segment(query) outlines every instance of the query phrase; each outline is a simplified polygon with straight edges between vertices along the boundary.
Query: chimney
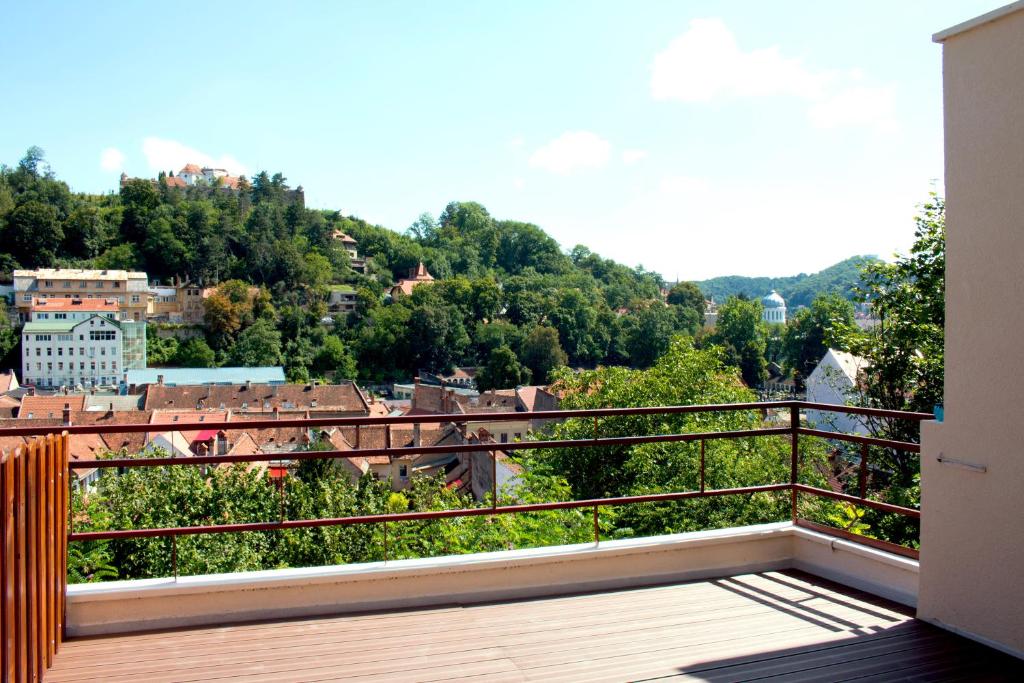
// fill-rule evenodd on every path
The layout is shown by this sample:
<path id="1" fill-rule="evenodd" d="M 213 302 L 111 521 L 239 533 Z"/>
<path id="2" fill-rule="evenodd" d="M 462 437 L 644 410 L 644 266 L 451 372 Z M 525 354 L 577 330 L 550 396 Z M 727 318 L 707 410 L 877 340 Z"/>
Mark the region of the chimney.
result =
<path id="1" fill-rule="evenodd" d="M 277 420 L 280 419 L 280 410 L 279 406 L 274 406 L 273 409 L 273 419 Z"/>
<path id="2" fill-rule="evenodd" d="M 71 412 L 70 403 L 65 403 L 63 410 L 63 426 L 71 426 Z"/>
<path id="3" fill-rule="evenodd" d="M 163 374 L 158 374 L 157 377 L 157 384 L 162 386 L 164 383 L 164 379 L 165 379 Z"/>
<path id="4" fill-rule="evenodd" d="M 245 388 L 247 391 L 251 390 L 252 386 L 252 382 L 250 378 L 245 381 Z"/>
<path id="5" fill-rule="evenodd" d="M 413 447 L 419 448 L 421 445 L 421 427 L 420 423 L 415 423 L 413 429 Z"/>

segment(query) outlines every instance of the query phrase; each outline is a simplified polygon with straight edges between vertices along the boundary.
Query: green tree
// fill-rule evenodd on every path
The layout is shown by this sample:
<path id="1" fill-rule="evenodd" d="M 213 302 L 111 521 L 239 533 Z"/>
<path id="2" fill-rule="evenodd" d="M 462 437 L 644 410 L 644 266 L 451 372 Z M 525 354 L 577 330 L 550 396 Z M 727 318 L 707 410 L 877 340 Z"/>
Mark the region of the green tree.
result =
<path id="1" fill-rule="evenodd" d="M 32 267 L 47 267 L 55 264 L 59 247 L 63 241 L 64 235 L 56 210 L 53 206 L 37 201 L 29 201 L 16 207 L 7 217 L 4 238 L 11 253 L 24 265 Z"/>
<path id="2" fill-rule="evenodd" d="M 216 357 L 214 352 L 204 339 L 197 337 L 193 337 L 180 344 L 174 356 L 174 364 L 181 367 L 202 368 L 211 368 L 216 366 Z"/>
<path id="3" fill-rule="evenodd" d="M 756 387 L 762 384 L 767 376 L 765 355 L 766 351 L 766 331 L 762 319 L 762 308 L 759 301 L 731 297 L 719 307 L 715 330 L 709 341 L 726 349 L 728 362 L 740 368 L 742 378 L 749 387 Z"/>
<path id="4" fill-rule="evenodd" d="M 677 316 L 671 308 L 656 302 L 643 306 L 626 316 L 623 331 L 625 338 L 625 347 L 632 365 L 636 367 L 649 367 L 667 350 L 672 336 L 676 331 Z"/>
<path id="5" fill-rule="evenodd" d="M 793 372 L 798 387 L 802 389 L 804 382 L 830 347 L 845 351 L 855 329 L 853 305 L 849 301 L 834 294 L 820 296 L 813 301 L 810 308 L 800 309 L 787 322 L 782 341 L 782 354 L 787 368 Z"/>
<path id="6" fill-rule="evenodd" d="M 673 286 L 668 295 L 667 300 L 669 304 L 692 309 L 696 311 L 702 321 L 705 313 L 705 298 L 703 293 L 695 283 L 691 282 L 680 282 Z"/>
<path id="7" fill-rule="evenodd" d="M 546 326 L 535 326 L 523 341 L 520 351 L 520 357 L 523 363 L 531 372 L 533 381 L 540 384 L 546 384 L 550 381 L 551 373 L 554 369 L 566 365 L 568 361 L 567 355 L 561 347 L 557 330 Z"/>
<path id="8" fill-rule="evenodd" d="M 326 335 L 317 352 L 313 361 L 313 369 L 321 373 L 332 373 L 336 382 L 345 379 L 355 379 L 357 375 L 357 368 L 355 360 L 346 347 L 343 341 L 337 335 Z"/>
<path id="9" fill-rule="evenodd" d="M 280 365 L 281 360 L 281 335 L 268 321 L 258 320 L 239 334 L 238 338 L 231 347 L 228 354 L 228 364 L 232 366 L 259 367 Z"/>
<path id="10" fill-rule="evenodd" d="M 476 387 L 482 392 L 494 389 L 506 389 L 529 383 L 530 371 L 521 365 L 513 350 L 507 346 L 501 346 L 492 350 L 487 362 L 478 372 L 475 378 Z"/>

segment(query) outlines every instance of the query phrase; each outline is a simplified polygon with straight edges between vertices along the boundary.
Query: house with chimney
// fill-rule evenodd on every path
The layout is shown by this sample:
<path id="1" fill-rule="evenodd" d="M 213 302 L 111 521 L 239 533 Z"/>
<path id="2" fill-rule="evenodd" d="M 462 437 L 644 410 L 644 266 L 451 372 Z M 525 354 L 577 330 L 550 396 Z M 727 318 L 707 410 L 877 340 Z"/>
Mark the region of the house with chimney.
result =
<path id="1" fill-rule="evenodd" d="M 399 296 L 409 296 L 415 287 L 433 282 L 434 278 L 429 272 L 421 260 L 417 266 L 409 271 L 408 277 L 402 279 L 389 291 L 393 299 Z"/>

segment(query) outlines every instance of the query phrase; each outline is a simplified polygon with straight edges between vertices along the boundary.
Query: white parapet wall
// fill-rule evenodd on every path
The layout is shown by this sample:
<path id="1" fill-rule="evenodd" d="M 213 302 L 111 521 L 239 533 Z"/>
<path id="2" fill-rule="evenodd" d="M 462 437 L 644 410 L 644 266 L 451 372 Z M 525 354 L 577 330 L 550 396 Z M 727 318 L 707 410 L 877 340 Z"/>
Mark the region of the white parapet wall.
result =
<path id="1" fill-rule="evenodd" d="M 796 527 L 787 522 L 647 538 L 445 557 L 349 565 L 75 585 L 68 587 L 67 620 L 69 635 L 78 636 L 252 620 L 471 603 L 647 585 L 791 568 L 797 568 L 911 605 L 916 601 L 917 562 Z"/>

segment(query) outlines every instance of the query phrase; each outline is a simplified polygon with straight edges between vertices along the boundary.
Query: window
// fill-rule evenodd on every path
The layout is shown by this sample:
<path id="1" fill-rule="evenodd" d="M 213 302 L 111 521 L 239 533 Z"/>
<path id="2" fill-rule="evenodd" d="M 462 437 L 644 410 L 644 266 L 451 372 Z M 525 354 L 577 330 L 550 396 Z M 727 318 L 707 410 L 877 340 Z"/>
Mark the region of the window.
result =
<path id="1" fill-rule="evenodd" d="M 79 287 L 84 289 L 85 288 L 87 287 L 87 282 L 85 281 L 80 281 L 79 286 Z"/>
<path id="2" fill-rule="evenodd" d="M 104 284 L 103 281 L 100 281 L 96 283 L 97 290 L 98 289 L 102 289 L 104 288 Z"/>
<path id="3" fill-rule="evenodd" d="M 41 320 L 50 318 L 48 313 L 37 313 L 37 318 Z"/>
<path id="4" fill-rule="evenodd" d="M 42 364 L 39 362 L 37 362 L 36 365 L 37 371 L 41 371 L 42 369 Z"/>
<path id="5" fill-rule="evenodd" d="M 51 341 L 51 335 L 47 334 L 43 335 L 37 334 L 36 337 L 36 341 Z"/>
<path id="6" fill-rule="evenodd" d="M 96 369 L 96 363 L 97 362 L 94 361 L 90 362 L 90 369 L 93 371 L 97 370 Z"/>
<path id="7" fill-rule="evenodd" d="M 55 313 L 54 316 L 55 319 L 62 319 L 66 320 L 68 316 L 67 317 L 67 313 Z"/>
<path id="8" fill-rule="evenodd" d="M 64 334 L 66 335 L 58 335 L 57 338 L 58 341 L 72 341 L 73 339 L 73 335 L 69 334 Z"/>
<path id="9" fill-rule="evenodd" d="M 37 347 L 35 350 L 36 352 L 36 357 L 41 356 L 41 349 Z"/>
<path id="10" fill-rule="evenodd" d="M 45 281 L 44 282 L 44 286 L 49 287 L 53 287 L 53 281 L 47 280 Z"/>
<path id="11" fill-rule="evenodd" d="M 140 303 L 140 296 L 136 294 L 131 296 L 131 303 L 136 304 Z"/>
<path id="12" fill-rule="evenodd" d="M 111 363 L 111 369 L 113 370 L 117 370 L 117 362 L 116 360 L 112 360 Z"/>
<path id="13" fill-rule="evenodd" d="M 27 292 L 23 294 L 23 301 L 27 302 L 31 302 L 32 300 L 32 295 Z"/>
<path id="14" fill-rule="evenodd" d="M 89 335 L 91 341 L 108 340 L 112 340 L 116 339 L 116 331 L 112 330 L 90 330 Z"/>
<path id="15" fill-rule="evenodd" d="M 522 437 L 521 433 L 516 433 L 514 434 L 514 438 L 516 441 L 520 441 Z"/>
<path id="16" fill-rule="evenodd" d="M 79 369 L 83 371 L 85 370 L 85 362 L 83 361 L 81 362 L 80 363 L 80 367 Z"/>
<path id="17" fill-rule="evenodd" d="M 120 288 L 121 284 L 120 282 L 116 281 L 112 283 L 112 287 L 116 289 Z"/>
<path id="18" fill-rule="evenodd" d="M 63 349 L 62 347 L 58 347 L 57 352 L 58 350 L 58 356 L 63 356 Z"/>
<path id="19" fill-rule="evenodd" d="M 74 354 L 74 349 L 73 347 L 69 347 L 68 349 L 69 353 L 68 354 L 69 356 L 73 356 Z"/>
<path id="20" fill-rule="evenodd" d="M 100 354 L 101 356 L 105 356 L 106 354 L 106 349 L 105 347 L 100 349 Z"/>
<path id="21" fill-rule="evenodd" d="M 48 371 L 52 371 L 53 369 L 53 364 L 52 362 L 48 362 L 47 365 L 47 369 Z"/>
<path id="22" fill-rule="evenodd" d="M 64 369 L 64 365 L 63 362 L 58 362 L 58 370 L 62 370 L 61 371 Z"/>
<path id="23" fill-rule="evenodd" d="M 52 350 L 54 350 L 50 347 L 47 347 L 46 352 L 47 350 L 47 356 L 52 356 Z"/>
<path id="24" fill-rule="evenodd" d="M 508 443 L 508 434 L 503 432 L 500 436 L 500 442 L 503 443 Z"/>
<path id="25" fill-rule="evenodd" d="M 400 465 L 399 468 L 399 476 L 404 479 L 408 477 L 408 469 L 406 465 Z"/>
<path id="26" fill-rule="evenodd" d="M 84 335 L 80 334 L 79 336 L 79 340 L 82 341 L 84 340 Z M 84 351 L 83 352 L 84 354 Z"/>
<path id="27" fill-rule="evenodd" d="M 84 356 L 85 354 L 85 349 L 84 347 L 80 347 L 80 355 Z"/>
<path id="28" fill-rule="evenodd" d="M 66 288 L 70 288 L 71 286 L 71 282 L 69 281 L 64 281 L 63 285 L 65 289 Z"/>
<path id="29" fill-rule="evenodd" d="M 106 370 L 106 362 L 104 361 L 103 360 L 100 364 L 100 369 L 104 371 Z"/>

